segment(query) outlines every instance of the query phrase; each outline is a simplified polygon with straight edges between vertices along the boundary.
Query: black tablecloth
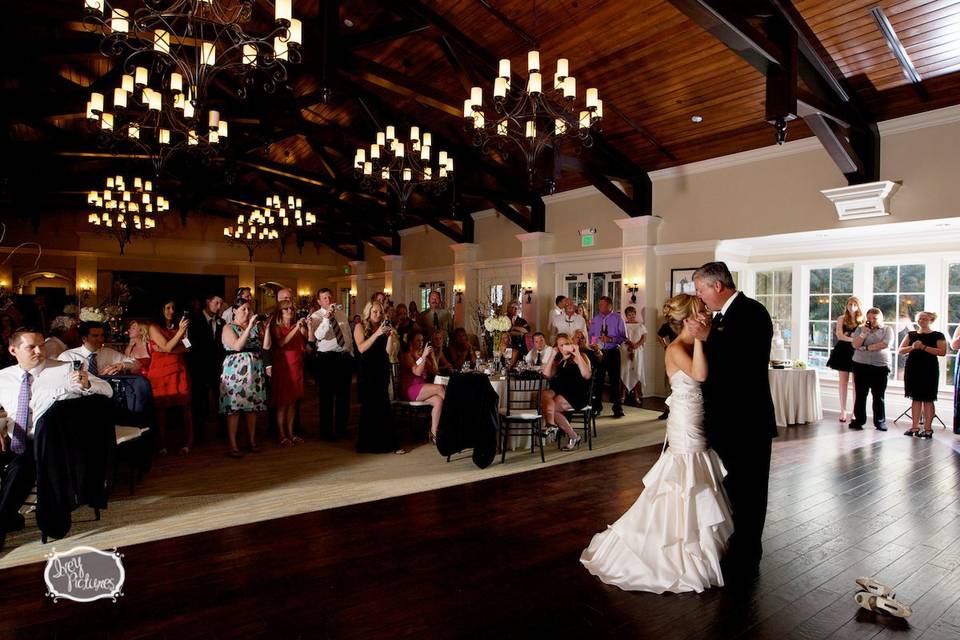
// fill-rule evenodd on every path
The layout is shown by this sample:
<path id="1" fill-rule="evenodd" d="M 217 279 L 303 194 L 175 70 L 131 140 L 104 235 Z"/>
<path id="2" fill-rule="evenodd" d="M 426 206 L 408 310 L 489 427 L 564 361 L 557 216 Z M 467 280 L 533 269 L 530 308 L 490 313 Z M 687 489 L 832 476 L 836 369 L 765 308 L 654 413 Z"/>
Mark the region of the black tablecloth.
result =
<path id="1" fill-rule="evenodd" d="M 499 398 L 485 375 L 478 373 L 456 373 L 451 376 L 447 386 L 437 437 L 437 446 L 441 455 L 448 456 L 469 448 L 473 449 L 473 462 L 480 468 L 485 468 L 490 465 L 495 457 L 498 422 L 498 410 Z"/>

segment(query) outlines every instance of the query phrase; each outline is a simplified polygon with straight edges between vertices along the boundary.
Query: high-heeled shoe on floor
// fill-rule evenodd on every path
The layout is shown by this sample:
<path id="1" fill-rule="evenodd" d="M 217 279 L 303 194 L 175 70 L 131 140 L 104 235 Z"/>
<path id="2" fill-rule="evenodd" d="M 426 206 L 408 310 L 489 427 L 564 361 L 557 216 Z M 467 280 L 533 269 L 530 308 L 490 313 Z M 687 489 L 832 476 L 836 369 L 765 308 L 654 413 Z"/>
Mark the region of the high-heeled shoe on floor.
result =
<path id="1" fill-rule="evenodd" d="M 572 451 L 579 448 L 583 438 L 578 436 L 574 439 L 569 440 L 569 442 L 561 450 L 568 451 Z"/>
<path id="2" fill-rule="evenodd" d="M 891 597 L 879 596 L 866 591 L 859 591 L 855 596 L 855 600 L 860 607 L 870 611 L 885 613 L 897 617 L 904 618 L 908 617 L 912 614 L 912 610 L 907 606 Z"/>

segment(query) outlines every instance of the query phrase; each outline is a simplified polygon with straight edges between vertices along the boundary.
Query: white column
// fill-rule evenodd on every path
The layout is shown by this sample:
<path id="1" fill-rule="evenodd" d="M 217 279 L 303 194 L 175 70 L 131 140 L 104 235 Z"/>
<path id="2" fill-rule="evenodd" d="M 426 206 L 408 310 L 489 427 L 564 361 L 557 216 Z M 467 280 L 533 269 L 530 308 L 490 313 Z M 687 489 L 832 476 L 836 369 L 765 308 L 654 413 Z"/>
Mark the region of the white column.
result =
<path id="1" fill-rule="evenodd" d="M 352 307 L 350 310 L 350 315 L 361 314 L 365 305 L 369 300 L 369 295 L 367 290 L 366 269 L 367 265 L 366 261 L 360 260 L 349 261 L 351 273 L 350 280 L 351 287 Z"/>
<path id="2" fill-rule="evenodd" d="M 384 255 L 382 257 L 385 267 L 385 276 L 384 293 L 397 304 L 409 302 L 405 300 L 404 285 L 404 257 L 399 255 Z"/>
<path id="3" fill-rule="evenodd" d="M 644 395 L 651 395 L 654 389 L 661 384 L 662 376 L 657 362 L 662 362 L 662 352 L 657 346 L 655 334 L 658 327 L 659 311 L 657 307 L 657 263 L 655 250 L 661 218 L 652 216 L 644 216 L 613 221 L 621 228 L 623 238 L 622 279 L 622 307 L 633 306 L 637 309 L 638 318 L 644 323 L 648 335 L 644 352 L 644 368 L 646 375 L 646 383 L 643 391 Z M 635 285 L 638 289 L 635 293 L 628 290 Z M 635 295 L 636 301 L 631 300 Z"/>
<path id="4" fill-rule="evenodd" d="M 479 250 L 479 245 L 474 243 L 458 243 L 449 245 L 454 254 L 454 290 L 452 300 L 452 306 L 454 314 L 454 326 L 459 327 L 464 327 L 468 333 L 477 334 L 478 329 L 474 312 L 474 306 L 479 298 L 477 270 L 475 266 Z"/>
<path id="5" fill-rule="evenodd" d="M 521 270 L 521 281 L 534 289 L 528 303 L 526 294 L 521 296 L 522 310 L 522 315 L 530 324 L 539 329 L 545 328 L 547 320 L 546 314 L 554 305 L 538 303 L 544 295 L 541 291 L 541 285 L 549 292 L 552 288 L 554 266 L 544 264 L 543 256 L 550 254 L 553 250 L 553 235 L 545 232 L 535 232 L 516 235 L 517 239 L 521 242 L 522 247 Z"/>

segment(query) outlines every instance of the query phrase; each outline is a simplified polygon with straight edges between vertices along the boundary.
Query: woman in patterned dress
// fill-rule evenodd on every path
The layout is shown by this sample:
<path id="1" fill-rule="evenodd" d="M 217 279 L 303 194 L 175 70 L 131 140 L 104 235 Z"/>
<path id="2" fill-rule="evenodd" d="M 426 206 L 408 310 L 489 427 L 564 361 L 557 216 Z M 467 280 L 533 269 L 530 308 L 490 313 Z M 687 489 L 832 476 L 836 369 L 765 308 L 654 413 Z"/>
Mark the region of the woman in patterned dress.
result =
<path id="1" fill-rule="evenodd" d="M 186 348 L 182 341 L 186 334 L 189 322 L 185 315 L 176 321 L 176 309 L 174 301 L 170 300 L 164 304 L 162 316 L 157 322 L 150 325 L 148 348 L 151 360 L 147 375 L 151 385 L 157 417 L 160 445 L 160 455 L 166 455 L 166 428 L 169 408 L 177 408 L 182 410 L 184 427 L 186 434 L 186 443 L 178 453 L 186 456 L 193 444 L 193 423 L 191 405 L 190 382 L 184 355 Z"/>
<path id="2" fill-rule="evenodd" d="M 243 456 L 237 445 L 236 438 L 241 414 L 244 414 L 248 438 L 248 451 L 259 454 L 262 450 L 256 445 L 256 414 L 266 410 L 266 380 L 261 351 L 271 347 L 270 322 L 265 326 L 252 314 L 250 301 L 239 299 L 233 305 L 233 320 L 224 328 L 222 340 L 226 352 L 220 381 L 220 413 L 227 415 L 228 436 L 230 448 L 228 455 L 237 459 Z"/>

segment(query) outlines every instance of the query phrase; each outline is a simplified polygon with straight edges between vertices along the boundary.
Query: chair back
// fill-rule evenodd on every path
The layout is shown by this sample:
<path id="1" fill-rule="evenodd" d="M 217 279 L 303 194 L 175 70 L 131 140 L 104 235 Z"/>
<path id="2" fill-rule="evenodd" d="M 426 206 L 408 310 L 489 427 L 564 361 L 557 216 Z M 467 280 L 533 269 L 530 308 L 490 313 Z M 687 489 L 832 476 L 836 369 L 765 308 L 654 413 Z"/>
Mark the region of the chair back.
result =
<path id="1" fill-rule="evenodd" d="M 400 387 L 400 362 L 390 362 L 391 380 L 391 388 L 393 397 L 392 401 L 400 401 L 404 400 Z"/>
<path id="2" fill-rule="evenodd" d="M 518 373 L 508 372 L 507 381 L 507 391 L 506 414 L 508 416 L 523 413 L 541 413 L 541 392 L 543 388 L 544 378 L 538 371 L 525 371 Z"/>

